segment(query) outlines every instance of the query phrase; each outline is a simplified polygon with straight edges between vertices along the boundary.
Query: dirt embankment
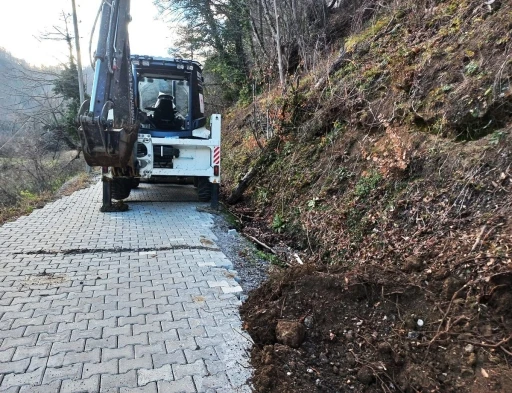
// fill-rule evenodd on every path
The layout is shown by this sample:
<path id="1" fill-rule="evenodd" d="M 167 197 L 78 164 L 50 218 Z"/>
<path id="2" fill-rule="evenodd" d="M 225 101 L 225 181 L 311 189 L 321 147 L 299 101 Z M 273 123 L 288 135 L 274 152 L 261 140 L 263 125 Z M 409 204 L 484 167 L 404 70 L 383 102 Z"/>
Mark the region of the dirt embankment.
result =
<path id="1" fill-rule="evenodd" d="M 512 204 L 511 184 L 512 144 L 508 136 L 499 146 L 488 146 L 489 139 L 459 147 L 457 154 L 447 153 L 437 160 L 426 160 L 410 185 L 399 191 L 391 202 L 387 194 L 391 186 L 382 180 L 362 199 L 354 198 L 347 208 L 361 211 L 359 220 L 351 222 L 344 216 L 347 206 L 335 199 L 325 210 L 308 212 L 309 235 L 323 255 L 304 249 L 302 259 L 310 258 L 311 266 L 288 269 L 251 294 L 242 309 L 247 329 L 256 343 L 252 357 L 257 370 L 254 381 L 258 391 L 310 392 L 315 390 L 377 392 L 399 391 L 408 392 L 509 392 L 512 388 L 512 372 L 509 366 L 512 353 L 512 262 L 509 251 L 512 244 L 510 213 Z M 294 349 L 279 343 L 275 329 L 280 320 L 298 321 L 306 326 L 305 340 L 300 347 Z M 271 238 L 262 229 L 264 224 L 257 220 L 247 224 L 247 230 L 258 233 L 269 242 Z M 300 239 L 291 234 L 287 241 L 298 246 Z M 476 152 L 480 160 L 465 160 L 466 154 L 472 158 Z M 287 239 L 285 233 L 279 235 L 284 243 Z"/>
<path id="2" fill-rule="evenodd" d="M 276 250 L 292 247 L 307 265 L 287 268 L 251 294 L 242 309 L 246 328 L 255 341 L 252 359 L 257 371 L 253 382 L 258 392 L 512 392 L 512 259 L 510 253 L 512 245 L 512 200 L 511 73 L 512 11 L 510 3 L 466 0 L 411 4 L 401 0 L 379 10 L 362 30 L 344 38 L 343 56 L 334 55 L 318 73 L 304 74 L 284 96 L 272 91 L 248 108 L 239 108 L 229 116 L 224 141 L 225 197 L 252 168 L 257 168 L 241 200 L 232 207 L 247 233 Z M 283 336 L 302 341 L 297 346 Z M 285 327 L 281 321 L 299 322 Z"/>

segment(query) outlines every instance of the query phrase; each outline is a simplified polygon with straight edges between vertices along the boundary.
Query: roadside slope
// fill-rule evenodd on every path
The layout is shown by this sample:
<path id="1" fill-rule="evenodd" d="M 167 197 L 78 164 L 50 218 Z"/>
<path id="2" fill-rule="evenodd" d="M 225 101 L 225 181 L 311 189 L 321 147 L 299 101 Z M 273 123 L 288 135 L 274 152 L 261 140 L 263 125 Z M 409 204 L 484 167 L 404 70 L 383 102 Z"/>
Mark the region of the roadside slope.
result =
<path id="1" fill-rule="evenodd" d="M 511 315 L 507 306 L 512 298 L 511 223 L 512 188 L 511 93 L 511 7 L 508 2 L 484 4 L 478 1 L 438 1 L 434 7 L 402 0 L 381 8 L 356 34 L 340 38 L 338 52 L 314 73 L 298 76 L 285 95 L 273 90 L 248 107 L 236 108 L 229 116 L 224 140 L 226 197 L 236 203 L 232 209 L 244 223 L 245 231 L 272 247 L 291 246 L 311 265 L 289 269 L 252 294 L 243 307 L 246 327 L 257 344 L 252 359 L 258 370 L 254 381 L 258 391 L 313 391 L 317 389 L 363 391 L 390 391 L 390 383 L 399 391 L 485 392 L 511 390 L 512 376 L 506 362 L 511 362 Z M 279 319 L 311 321 L 303 346 L 296 350 L 277 343 L 275 330 Z M 252 178 L 242 198 L 233 198 L 232 191 L 249 172 Z"/>

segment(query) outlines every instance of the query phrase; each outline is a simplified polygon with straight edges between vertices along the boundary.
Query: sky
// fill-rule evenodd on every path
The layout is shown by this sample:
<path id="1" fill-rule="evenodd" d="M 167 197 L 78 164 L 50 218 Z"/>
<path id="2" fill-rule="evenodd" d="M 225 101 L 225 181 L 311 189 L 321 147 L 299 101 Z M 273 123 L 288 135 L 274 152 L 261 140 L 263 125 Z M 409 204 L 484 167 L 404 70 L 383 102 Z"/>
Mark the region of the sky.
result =
<path id="1" fill-rule="evenodd" d="M 67 58 L 67 47 L 64 41 L 41 40 L 39 37 L 45 32 L 55 32 L 54 26 L 63 28 L 62 11 L 71 14 L 71 0 L 0 0 L 2 7 L 0 14 L 0 46 L 7 50 L 15 57 L 23 59 L 34 65 L 55 65 L 65 62 Z M 131 9 L 132 21 L 130 25 L 130 35 L 131 53 L 158 56 L 168 56 L 166 49 L 172 45 L 171 32 L 166 24 L 157 18 L 158 12 L 151 0 L 131 0 Z M 88 50 L 91 31 L 101 0 L 76 0 L 79 25 L 79 32 L 81 39 L 82 63 L 84 67 L 90 64 Z M 72 18 L 69 27 L 73 33 Z M 94 50 L 97 42 L 93 41 L 92 50 Z"/>

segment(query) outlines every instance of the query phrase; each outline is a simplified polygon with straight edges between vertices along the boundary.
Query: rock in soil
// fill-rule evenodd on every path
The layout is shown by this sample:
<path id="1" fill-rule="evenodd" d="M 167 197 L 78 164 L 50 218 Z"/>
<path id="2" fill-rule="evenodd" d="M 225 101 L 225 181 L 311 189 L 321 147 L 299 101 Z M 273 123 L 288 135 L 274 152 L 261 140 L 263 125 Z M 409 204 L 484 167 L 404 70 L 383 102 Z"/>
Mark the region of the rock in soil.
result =
<path id="1" fill-rule="evenodd" d="M 346 355 L 346 361 L 348 366 L 350 367 L 354 367 L 356 364 L 355 356 L 350 352 L 349 351 Z"/>
<path id="2" fill-rule="evenodd" d="M 314 324 L 313 318 L 312 316 L 308 316 L 304 319 L 304 323 L 307 328 L 310 329 L 313 327 L 313 322 Z"/>
<path id="3" fill-rule="evenodd" d="M 375 381 L 375 378 L 373 370 L 369 367 L 368 366 L 364 366 L 359 369 L 359 370 L 357 374 L 357 379 L 362 383 L 366 385 L 369 385 Z"/>
<path id="4" fill-rule="evenodd" d="M 392 348 L 389 342 L 382 342 L 378 344 L 378 349 L 381 354 L 388 354 L 392 353 Z"/>
<path id="5" fill-rule="evenodd" d="M 302 343 L 304 339 L 305 332 L 305 328 L 303 324 L 297 321 L 287 321 L 281 320 L 277 322 L 276 331 L 276 338 L 279 343 L 289 346 L 293 348 L 298 348 Z"/>
<path id="6" fill-rule="evenodd" d="M 420 258 L 416 256 L 410 256 L 406 258 L 403 270 L 406 272 L 418 272 L 422 270 L 423 264 Z"/>

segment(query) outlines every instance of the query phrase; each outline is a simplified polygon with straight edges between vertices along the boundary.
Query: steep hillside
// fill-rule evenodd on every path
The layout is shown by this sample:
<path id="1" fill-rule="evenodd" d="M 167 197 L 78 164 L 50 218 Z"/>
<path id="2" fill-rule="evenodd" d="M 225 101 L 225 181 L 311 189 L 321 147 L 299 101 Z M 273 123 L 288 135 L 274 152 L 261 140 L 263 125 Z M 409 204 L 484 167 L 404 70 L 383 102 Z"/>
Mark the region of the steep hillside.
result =
<path id="1" fill-rule="evenodd" d="M 454 1 L 414 2 L 402 0 L 385 4 L 355 34 L 339 37 L 337 49 L 314 73 L 297 76 L 284 95 L 276 89 L 259 97 L 251 106 L 237 108 L 228 115 L 224 143 L 224 193 L 247 233 L 274 249 L 290 267 L 274 275 L 264 287 L 256 291 L 243 306 L 247 329 L 257 344 L 252 357 L 258 371 L 253 381 L 258 391 L 288 392 L 335 391 L 376 392 L 512 392 L 512 373 L 508 365 L 512 359 L 512 289 L 511 228 L 512 100 L 510 80 L 512 67 L 512 10 L 510 2 Z M 306 324 L 305 342 L 298 348 L 292 348 L 276 337 L 277 320 L 291 320 Z M 345 16 L 331 15 L 332 31 L 344 32 Z M 307 266 L 299 266 L 287 247 L 294 249 Z"/>

